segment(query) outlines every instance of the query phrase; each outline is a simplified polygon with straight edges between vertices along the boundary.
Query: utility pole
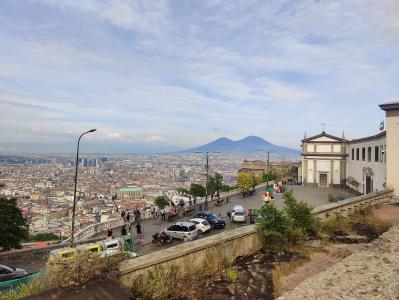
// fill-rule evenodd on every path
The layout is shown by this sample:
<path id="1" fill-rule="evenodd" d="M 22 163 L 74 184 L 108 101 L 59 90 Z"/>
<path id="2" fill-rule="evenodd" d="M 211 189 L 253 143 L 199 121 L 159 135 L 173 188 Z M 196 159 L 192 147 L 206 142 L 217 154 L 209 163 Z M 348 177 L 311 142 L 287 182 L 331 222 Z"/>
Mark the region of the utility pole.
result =
<path id="1" fill-rule="evenodd" d="M 275 151 L 273 150 L 258 150 L 261 151 L 266 152 L 267 154 L 267 179 L 268 177 L 267 184 L 267 189 L 269 185 L 269 181 L 270 167 L 270 153 Z"/>
<path id="2" fill-rule="evenodd" d="M 208 152 L 194 152 L 197 153 L 205 153 L 206 155 L 206 165 L 205 163 L 206 174 L 205 193 L 205 198 L 204 209 L 207 210 L 208 210 L 208 186 L 207 188 L 209 173 L 209 153 L 221 153 L 219 152 L 212 152 L 206 151 Z"/>

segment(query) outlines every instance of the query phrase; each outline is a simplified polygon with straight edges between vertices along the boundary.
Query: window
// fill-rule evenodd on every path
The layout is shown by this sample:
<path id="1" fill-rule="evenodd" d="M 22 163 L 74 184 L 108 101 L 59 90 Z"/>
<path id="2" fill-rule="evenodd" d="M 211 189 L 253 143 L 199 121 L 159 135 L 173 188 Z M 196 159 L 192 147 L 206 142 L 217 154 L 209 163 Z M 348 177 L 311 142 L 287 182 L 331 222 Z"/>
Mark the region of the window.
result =
<path id="1" fill-rule="evenodd" d="M 180 231 L 180 226 L 178 225 L 172 225 L 172 226 L 167 229 L 167 230 L 172 231 Z"/>
<path id="2" fill-rule="evenodd" d="M 359 161 L 359 148 L 357 148 L 356 151 L 356 160 Z"/>
<path id="3" fill-rule="evenodd" d="M 365 147 L 362 147 L 362 161 L 365 161 Z"/>
<path id="4" fill-rule="evenodd" d="M 354 160 L 355 155 L 354 152 L 355 154 L 355 150 L 353 147 L 352 149 L 352 160 Z"/>
<path id="5" fill-rule="evenodd" d="M 372 150 L 371 147 L 368 147 L 367 152 L 367 161 L 370 162 L 371 162 L 371 158 L 372 154 L 371 155 Z"/>
<path id="6" fill-rule="evenodd" d="M 375 162 L 379 162 L 379 146 L 375 146 Z"/>

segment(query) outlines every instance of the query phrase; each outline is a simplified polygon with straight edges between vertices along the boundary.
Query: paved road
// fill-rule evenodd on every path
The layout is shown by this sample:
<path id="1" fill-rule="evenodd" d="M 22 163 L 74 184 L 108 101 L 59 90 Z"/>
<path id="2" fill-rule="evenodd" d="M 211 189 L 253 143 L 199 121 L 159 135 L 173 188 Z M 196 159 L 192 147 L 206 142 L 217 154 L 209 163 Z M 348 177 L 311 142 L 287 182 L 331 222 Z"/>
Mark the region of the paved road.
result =
<path id="1" fill-rule="evenodd" d="M 262 206 L 261 195 L 265 190 L 265 188 L 260 188 L 251 196 L 241 199 L 239 195 L 229 197 L 229 203 L 223 203 L 223 205 L 215 208 L 211 202 L 209 211 L 219 215 L 219 214 L 226 219 L 226 228 L 225 230 L 249 224 L 249 219 L 246 224 L 231 223 L 226 216 L 226 212 L 233 209 L 234 205 L 240 204 L 247 209 L 252 208 L 258 208 Z M 311 187 L 294 186 L 290 186 L 294 192 L 294 196 L 299 200 L 307 202 L 312 207 L 328 203 L 328 194 L 331 193 L 335 196 L 346 198 L 354 196 L 340 189 L 323 189 Z M 142 226 L 144 233 L 144 238 L 136 248 L 137 252 L 141 255 L 160 249 L 158 246 L 151 244 L 152 234 L 170 226 L 174 222 L 164 222 L 159 225 L 157 220 L 146 220 L 142 222 Z M 1 261 L 0 263 L 17 267 L 22 267 L 29 271 L 36 271 L 40 269 L 44 266 L 48 256 L 38 256 L 33 258 L 28 258 L 21 261 L 19 260 L 13 260 Z M 277 207 L 282 208 L 284 204 L 281 194 L 275 194 L 275 198 L 274 202 Z M 199 237 L 202 238 L 221 232 L 221 230 L 211 230 L 211 232 Z M 116 228 L 114 231 L 115 236 L 120 236 L 120 228 Z M 179 241 L 174 241 L 168 246 L 173 246 L 182 243 Z M 185 217 L 180 220 L 187 220 L 191 217 Z M 132 236 L 136 237 L 135 230 Z M 134 224 L 133 224 L 131 229 L 135 229 Z"/>

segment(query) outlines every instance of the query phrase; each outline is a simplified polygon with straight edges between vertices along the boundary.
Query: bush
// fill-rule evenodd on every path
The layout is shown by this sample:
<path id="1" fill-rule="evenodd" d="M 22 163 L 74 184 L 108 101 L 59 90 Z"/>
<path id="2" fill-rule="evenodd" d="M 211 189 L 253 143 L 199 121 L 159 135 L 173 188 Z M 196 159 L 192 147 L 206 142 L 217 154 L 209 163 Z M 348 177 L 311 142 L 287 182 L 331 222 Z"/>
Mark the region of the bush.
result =
<path id="1" fill-rule="evenodd" d="M 74 260 L 64 265 L 56 265 L 49 267 L 46 276 L 46 281 L 51 287 L 58 288 L 62 287 L 63 288 L 79 285 L 83 285 L 96 278 L 99 278 L 106 275 L 110 272 L 116 270 L 120 262 L 128 258 L 128 253 L 121 253 L 116 255 L 103 257 L 97 254 L 88 252 L 79 254 Z"/>
<path id="2" fill-rule="evenodd" d="M 302 231 L 302 234 L 297 233 L 305 238 L 309 238 L 316 237 L 319 231 L 320 223 L 316 217 L 312 213 L 311 209 L 307 203 L 301 201 L 299 202 L 294 198 L 293 194 L 291 189 L 291 191 L 285 192 L 283 197 L 285 201 L 285 205 L 284 210 L 287 215 L 292 221 L 292 225 L 294 230 Z"/>

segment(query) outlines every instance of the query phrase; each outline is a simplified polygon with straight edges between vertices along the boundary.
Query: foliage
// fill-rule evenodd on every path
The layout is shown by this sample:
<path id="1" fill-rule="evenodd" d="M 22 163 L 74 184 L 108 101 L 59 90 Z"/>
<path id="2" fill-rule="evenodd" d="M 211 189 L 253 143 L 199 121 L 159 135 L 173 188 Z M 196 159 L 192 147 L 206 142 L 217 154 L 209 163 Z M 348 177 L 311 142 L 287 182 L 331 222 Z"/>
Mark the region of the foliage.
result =
<path id="1" fill-rule="evenodd" d="M 204 197 L 206 193 L 205 188 L 205 187 L 199 184 L 192 183 L 190 187 L 190 194 L 196 197 Z"/>
<path id="2" fill-rule="evenodd" d="M 336 197 L 331 193 L 329 193 L 328 196 L 328 202 L 330 203 L 334 203 L 338 202 L 338 198 Z"/>
<path id="3" fill-rule="evenodd" d="M 128 253 L 121 253 L 116 255 L 104 257 L 94 253 L 86 252 L 80 254 L 70 262 L 65 265 L 61 264 L 49 267 L 45 278 L 47 283 L 54 288 L 65 288 L 79 285 L 83 285 L 96 278 L 102 277 L 110 272 L 115 271 L 119 263 L 129 257 Z"/>
<path id="4" fill-rule="evenodd" d="M 232 186 L 225 184 L 223 184 L 221 188 L 222 193 L 223 192 L 227 192 L 238 189 L 238 186 L 236 185 Z"/>
<path id="5" fill-rule="evenodd" d="M 156 197 L 154 202 L 156 206 L 157 205 L 160 209 L 161 207 L 161 209 L 170 204 L 170 199 L 165 195 L 161 195 L 163 196 L 158 196 Z"/>
<path id="6" fill-rule="evenodd" d="M 205 273 L 198 272 L 194 272 L 187 274 L 180 272 L 179 268 L 175 265 L 165 268 L 159 267 L 152 271 L 149 270 L 145 285 L 142 276 L 134 281 L 132 287 L 132 292 L 135 296 L 137 298 L 145 300 L 178 299 L 198 299 L 198 292 L 203 286 L 203 282 L 206 278 Z"/>
<path id="7" fill-rule="evenodd" d="M 25 219 L 23 218 L 20 210 L 17 206 L 16 199 L 12 198 L 0 197 L 0 235 L 1 237 L 0 242 L 0 246 L 5 250 L 9 250 L 13 248 L 20 248 L 20 241 L 28 237 L 28 226 Z"/>
<path id="8" fill-rule="evenodd" d="M 18 286 L 18 287 L 7 292 L 0 292 L 0 300 L 13 300 L 22 299 L 32 295 L 35 295 L 40 293 L 46 289 L 46 287 L 41 277 L 36 277 L 29 283 L 22 284 Z"/>
<path id="9" fill-rule="evenodd" d="M 216 191 L 216 182 L 214 177 L 213 176 L 209 176 L 206 184 L 207 192 L 207 194 L 211 196 L 211 200 L 213 198 L 214 194 Z"/>
<path id="10" fill-rule="evenodd" d="M 291 227 L 291 222 L 289 218 L 272 203 L 270 203 L 261 207 L 258 211 L 260 215 L 260 217 L 257 222 L 257 226 L 263 229 L 262 236 L 263 234 L 263 245 L 266 250 L 273 251 L 282 251 L 287 250 L 288 246 L 289 239 L 288 238 Z"/>
<path id="11" fill-rule="evenodd" d="M 238 174 L 237 183 L 238 187 L 243 191 L 249 191 L 253 186 L 254 181 L 253 179 L 253 175 L 248 173 L 240 173 Z"/>
<path id="12" fill-rule="evenodd" d="M 221 190 L 222 190 L 223 184 L 223 175 L 219 173 L 215 173 L 214 177 L 215 181 L 215 188 L 217 195 L 218 199 L 219 198 Z"/>
<path id="13" fill-rule="evenodd" d="M 318 235 L 319 227 L 319 222 L 317 218 L 313 215 L 310 208 L 307 203 L 300 201 L 299 202 L 294 198 L 292 190 L 285 192 L 283 196 L 285 205 L 284 211 L 289 218 L 291 218 L 293 228 L 301 231 L 305 238 L 311 237 L 315 237 Z"/>
<path id="14" fill-rule="evenodd" d="M 237 282 L 238 278 L 238 272 L 233 270 L 231 271 L 229 271 L 228 274 L 229 280 L 233 283 Z"/>

